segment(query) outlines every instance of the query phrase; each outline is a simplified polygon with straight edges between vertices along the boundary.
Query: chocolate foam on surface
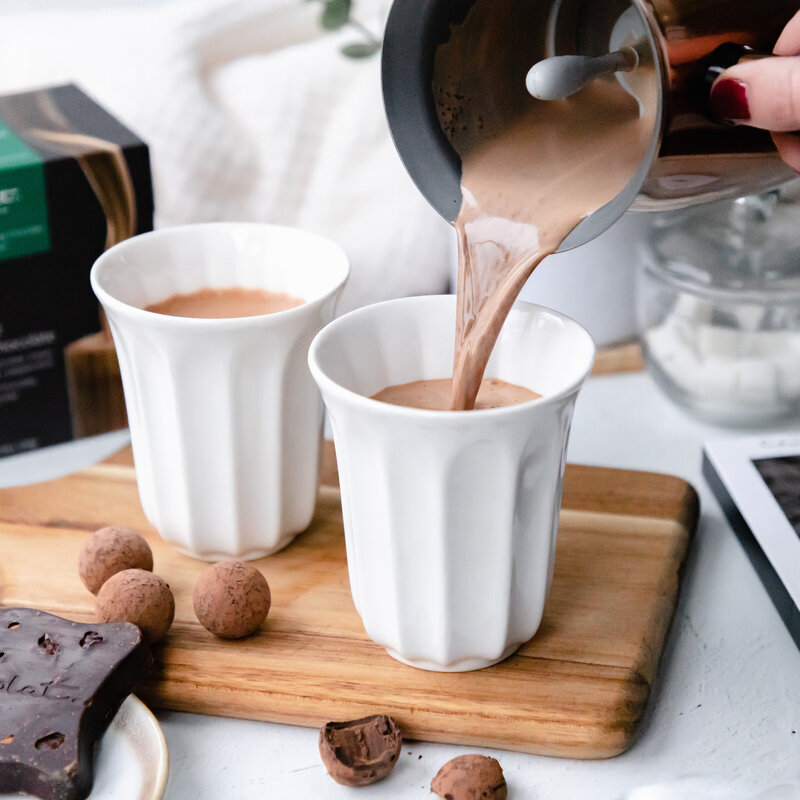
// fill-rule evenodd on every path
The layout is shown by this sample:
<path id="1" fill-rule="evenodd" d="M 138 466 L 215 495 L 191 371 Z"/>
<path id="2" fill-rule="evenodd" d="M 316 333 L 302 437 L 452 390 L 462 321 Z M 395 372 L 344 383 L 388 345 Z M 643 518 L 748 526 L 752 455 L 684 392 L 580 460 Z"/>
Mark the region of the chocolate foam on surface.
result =
<path id="1" fill-rule="evenodd" d="M 386 403 L 429 410 L 450 410 L 452 391 L 452 379 L 422 380 L 388 386 L 371 397 Z M 527 388 L 495 378 L 484 378 L 481 382 L 473 408 L 477 410 L 506 407 L 533 400 L 541 396 Z"/>
<path id="2" fill-rule="evenodd" d="M 255 316 L 274 313 L 296 307 L 305 303 L 302 299 L 284 293 L 255 288 L 229 287 L 231 288 L 204 288 L 194 292 L 174 294 L 162 301 L 147 306 L 146 310 L 166 315 L 200 318 L 233 318 Z"/>

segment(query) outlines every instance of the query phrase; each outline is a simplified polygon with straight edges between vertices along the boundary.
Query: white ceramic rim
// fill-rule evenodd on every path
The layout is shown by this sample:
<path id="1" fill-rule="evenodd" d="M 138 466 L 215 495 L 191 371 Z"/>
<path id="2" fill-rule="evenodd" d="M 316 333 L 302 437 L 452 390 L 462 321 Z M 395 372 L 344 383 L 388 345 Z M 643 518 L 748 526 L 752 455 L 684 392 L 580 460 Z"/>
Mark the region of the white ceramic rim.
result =
<path id="1" fill-rule="evenodd" d="M 137 759 L 140 774 L 147 770 L 146 784 L 132 786 L 139 800 L 162 800 L 166 791 L 169 775 L 169 756 L 166 741 L 158 721 L 148 707 L 132 693 L 125 698 L 100 739 L 100 743 L 108 736 L 125 740 L 133 750 Z M 28 795 L 0 793 L 3 798 L 29 797 Z M 94 785 L 88 795 L 91 799 L 98 794 Z M 97 756 L 94 752 L 91 757 L 96 761 Z M 145 795 L 144 788 L 148 789 Z"/>
<path id="2" fill-rule="evenodd" d="M 132 694 L 123 702 L 123 706 L 128 706 L 128 710 L 147 731 L 148 735 L 152 740 L 158 753 L 158 760 L 155 766 L 155 781 L 152 795 L 146 800 L 162 800 L 166 791 L 169 775 L 169 755 L 165 737 L 158 721 L 150 709 L 136 696 Z"/>
<path id="3" fill-rule="evenodd" d="M 533 406 L 547 404 L 569 396 L 577 392 L 590 373 L 595 359 L 596 347 L 593 339 L 586 329 L 570 317 L 552 309 L 523 301 L 517 301 L 512 308 L 529 313 L 546 313 L 576 328 L 586 339 L 589 345 L 589 357 L 584 368 L 574 380 L 559 392 L 541 396 L 536 399 L 513 405 L 490 409 L 474 409 L 468 412 L 448 410 L 443 411 L 423 409 L 394 405 L 370 398 L 345 388 L 327 375 L 318 363 L 317 354 L 324 341 L 331 336 L 335 336 L 338 329 L 350 318 L 378 313 L 381 308 L 396 305 L 444 300 L 454 302 L 453 295 L 419 295 L 389 300 L 356 309 L 332 321 L 315 336 L 309 348 L 308 361 L 311 373 L 323 393 L 328 393 L 349 404 L 371 412 L 422 420 L 435 420 L 442 424 L 476 424 L 478 420 L 484 421 L 490 418 L 499 418 L 524 413 Z"/>
<path id="4" fill-rule="evenodd" d="M 301 228 L 267 223 L 249 222 L 227 222 L 221 221 L 173 226 L 137 235 L 116 244 L 100 255 L 94 263 L 90 272 L 90 283 L 93 291 L 102 305 L 143 323 L 165 327 L 192 327 L 228 330 L 251 326 L 256 322 L 279 324 L 279 320 L 301 315 L 320 306 L 339 291 L 349 277 L 350 271 L 349 260 L 344 250 L 331 239 Z M 330 250 L 332 266 L 341 271 L 332 286 L 325 292 L 295 307 L 267 314 L 225 318 L 206 318 L 174 316 L 152 312 L 120 300 L 108 292 L 102 285 L 102 274 L 116 258 L 127 250 L 135 249 L 141 240 L 163 239 L 193 231 L 222 231 L 228 229 L 270 231 L 279 231 L 307 239 L 311 239 Z"/>

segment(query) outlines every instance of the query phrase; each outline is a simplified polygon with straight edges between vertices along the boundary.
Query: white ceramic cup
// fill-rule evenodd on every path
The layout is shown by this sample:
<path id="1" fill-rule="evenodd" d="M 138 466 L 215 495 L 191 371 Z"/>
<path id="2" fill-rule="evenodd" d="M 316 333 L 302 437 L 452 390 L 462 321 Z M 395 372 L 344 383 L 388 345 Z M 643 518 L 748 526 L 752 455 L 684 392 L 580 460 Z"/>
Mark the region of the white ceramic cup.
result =
<path id="1" fill-rule="evenodd" d="M 107 314 L 119 358 L 140 497 L 145 514 L 160 535 L 184 553 L 206 560 L 257 558 L 278 551 L 309 524 L 315 507 L 323 407 L 306 362 L 308 346 L 316 333 L 333 318 L 335 301 L 349 273 L 348 261 L 340 247 L 325 238 L 296 229 L 255 223 L 210 223 L 169 228 L 127 239 L 101 255 L 91 270 L 91 285 Z M 145 307 L 175 294 L 207 288 L 262 288 L 303 298 L 303 305 L 273 314 L 223 319 L 176 317 L 145 311 Z"/>
<path id="2" fill-rule="evenodd" d="M 312 342 L 308 360 L 329 412 L 337 452 L 351 593 L 368 635 L 396 658 L 412 666 L 441 671 L 462 671 L 485 667 L 504 659 L 534 635 L 540 624 L 552 573 L 567 440 L 576 395 L 592 367 L 595 349 L 590 335 L 571 319 L 543 307 L 520 303 L 511 310 L 485 374 L 530 388 L 543 397 L 516 406 L 467 412 L 431 411 L 389 405 L 369 398 L 388 385 L 451 376 L 455 322 L 455 296 L 424 296 L 390 301 L 352 311 L 327 326 Z"/>

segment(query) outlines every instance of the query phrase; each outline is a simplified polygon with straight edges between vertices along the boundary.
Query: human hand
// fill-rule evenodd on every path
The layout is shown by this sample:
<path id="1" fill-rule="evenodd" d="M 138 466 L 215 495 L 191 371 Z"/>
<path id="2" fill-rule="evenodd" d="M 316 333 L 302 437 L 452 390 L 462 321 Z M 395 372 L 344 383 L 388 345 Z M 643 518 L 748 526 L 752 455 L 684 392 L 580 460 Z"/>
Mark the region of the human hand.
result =
<path id="1" fill-rule="evenodd" d="M 785 27 L 772 52 L 780 58 L 767 58 L 740 63 L 723 72 L 713 85 L 710 96 L 711 109 L 717 117 L 739 124 L 745 124 L 771 131 L 780 156 L 794 170 L 800 173 L 800 104 L 800 12 L 798 12 Z"/>

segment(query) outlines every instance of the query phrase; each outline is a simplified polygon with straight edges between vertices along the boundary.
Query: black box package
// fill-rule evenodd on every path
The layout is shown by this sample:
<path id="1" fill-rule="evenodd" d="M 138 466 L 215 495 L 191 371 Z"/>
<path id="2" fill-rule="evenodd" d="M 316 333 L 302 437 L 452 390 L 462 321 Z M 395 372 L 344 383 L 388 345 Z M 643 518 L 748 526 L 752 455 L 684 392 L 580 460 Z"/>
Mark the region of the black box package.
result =
<path id="1" fill-rule="evenodd" d="M 0 97 L 0 457 L 126 426 L 125 409 L 114 346 L 89 283 L 89 270 L 102 251 L 127 237 L 152 229 L 153 199 L 148 149 L 142 141 L 75 86 L 68 85 Z"/>

